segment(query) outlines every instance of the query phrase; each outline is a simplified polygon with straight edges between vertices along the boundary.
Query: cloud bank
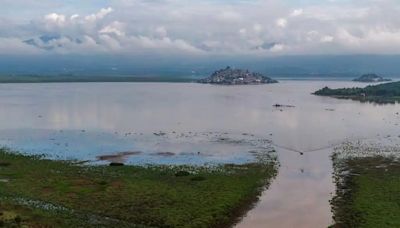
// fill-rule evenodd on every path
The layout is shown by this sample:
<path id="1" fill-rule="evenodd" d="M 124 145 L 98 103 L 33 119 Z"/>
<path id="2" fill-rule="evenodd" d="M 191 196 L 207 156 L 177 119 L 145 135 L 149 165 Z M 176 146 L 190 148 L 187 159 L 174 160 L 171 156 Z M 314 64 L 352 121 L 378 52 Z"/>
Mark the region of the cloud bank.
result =
<path id="1" fill-rule="evenodd" d="M 37 1 L 5 0 L 6 4 L 0 17 L 0 54 L 91 54 L 111 54 L 144 55 L 164 54 L 179 55 L 265 56 L 286 55 L 345 54 L 400 54 L 400 2 L 396 0 L 340 0 L 310 1 L 306 4 L 287 0 L 237 0 L 233 1 L 219 0 L 194 1 L 188 0 L 138 0 L 92 1 L 91 5 L 80 6 L 80 1 L 69 1 L 65 3 L 54 1 L 45 8 L 43 3 L 50 0 Z"/>

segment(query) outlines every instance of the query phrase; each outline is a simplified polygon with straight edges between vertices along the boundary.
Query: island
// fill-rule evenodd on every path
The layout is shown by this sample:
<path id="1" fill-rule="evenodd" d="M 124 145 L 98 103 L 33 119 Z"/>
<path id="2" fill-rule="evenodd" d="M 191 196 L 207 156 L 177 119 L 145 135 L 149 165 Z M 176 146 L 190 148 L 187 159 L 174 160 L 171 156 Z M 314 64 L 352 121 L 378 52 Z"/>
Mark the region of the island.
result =
<path id="1" fill-rule="evenodd" d="M 387 83 L 376 85 L 371 85 L 364 88 L 352 87 L 354 88 L 345 88 L 333 89 L 325 87 L 313 93 L 314 95 L 323 96 L 335 97 L 335 98 L 356 100 L 364 102 L 370 102 L 383 104 L 388 103 L 393 103 L 400 102 L 400 82 L 390 82 L 392 83 Z"/>
<path id="2" fill-rule="evenodd" d="M 391 81 L 391 79 L 386 79 L 378 75 L 374 74 L 365 74 L 359 77 L 360 78 L 353 79 L 353 81 L 360 82 L 382 82 Z"/>
<path id="3" fill-rule="evenodd" d="M 238 69 L 234 69 L 228 66 L 224 69 L 218 70 L 214 72 L 211 76 L 197 81 L 199 83 L 210 84 L 233 85 L 238 85 L 265 84 L 276 83 L 279 81 L 274 80 L 259 73 L 251 72 L 248 70 Z"/>

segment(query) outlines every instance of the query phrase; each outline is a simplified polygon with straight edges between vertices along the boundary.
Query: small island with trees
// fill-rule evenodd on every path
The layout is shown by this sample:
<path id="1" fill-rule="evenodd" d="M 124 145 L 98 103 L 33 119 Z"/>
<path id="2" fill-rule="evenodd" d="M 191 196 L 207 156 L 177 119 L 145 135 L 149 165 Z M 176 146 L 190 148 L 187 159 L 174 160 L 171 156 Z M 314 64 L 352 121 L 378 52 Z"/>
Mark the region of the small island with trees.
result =
<path id="1" fill-rule="evenodd" d="M 351 99 L 360 101 L 365 102 L 371 102 L 383 104 L 388 103 L 393 103 L 400 102 L 400 82 L 390 82 L 392 83 L 387 83 L 376 85 L 371 85 L 364 88 L 352 87 L 354 88 L 345 88 L 333 89 L 325 87 L 313 93 L 313 94 L 321 96 L 326 96 L 343 99 Z"/>
<path id="2" fill-rule="evenodd" d="M 224 69 L 218 70 L 214 72 L 211 76 L 197 81 L 199 83 L 210 84 L 233 85 L 244 85 L 265 84 L 275 83 L 279 82 L 270 78 L 259 73 L 251 72 L 248 70 L 238 69 L 234 69 L 228 66 Z"/>
<path id="3" fill-rule="evenodd" d="M 391 79 L 387 79 L 380 76 L 376 74 L 365 74 L 355 79 L 353 79 L 353 81 L 360 82 L 384 82 L 391 81 Z"/>

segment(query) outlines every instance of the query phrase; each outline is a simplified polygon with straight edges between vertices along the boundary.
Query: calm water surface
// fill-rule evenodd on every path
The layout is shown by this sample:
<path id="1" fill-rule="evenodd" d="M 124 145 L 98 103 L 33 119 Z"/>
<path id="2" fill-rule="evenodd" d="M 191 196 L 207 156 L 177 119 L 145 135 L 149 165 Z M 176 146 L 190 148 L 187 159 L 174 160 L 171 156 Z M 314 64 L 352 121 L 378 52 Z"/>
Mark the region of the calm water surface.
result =
<path id="1" fill-rule="evenodd" d="M 329 203 L 334 187 L 331 178 L 332 167 L 329 157 L 333 146 L 347 140 L 386 137 L 398 137 L 400 118 L 396 113 L 400 111 L 400 105 L 387 105 L 383 106 L 314 96 L 309 93 L 324 86 L 336 87 L 359 86 L 363 84 L 335 81 L 284 81 L 278 84 L 254 86 L 217 86 L 197 84 L 159 83 L 73 83 L 51 84 L 0 84 L 0 144 L 28 153 L 43 154 L 53 158 L 89 160 L 95 161 L 97 156 L 129 151 L 137 153 L 123 161 L 130 163 L 196 164 L 230 162 L 242 163 L 254 160 L 251 150 L 269 150 L 271 144 L 277 150 L 281 166 L 277 178 L 262 196 L 260 201 L 237 227 L 325 227 L 332 223 Z M 295 108 L 274 108 L 275 103 L 295 105 Z"/>

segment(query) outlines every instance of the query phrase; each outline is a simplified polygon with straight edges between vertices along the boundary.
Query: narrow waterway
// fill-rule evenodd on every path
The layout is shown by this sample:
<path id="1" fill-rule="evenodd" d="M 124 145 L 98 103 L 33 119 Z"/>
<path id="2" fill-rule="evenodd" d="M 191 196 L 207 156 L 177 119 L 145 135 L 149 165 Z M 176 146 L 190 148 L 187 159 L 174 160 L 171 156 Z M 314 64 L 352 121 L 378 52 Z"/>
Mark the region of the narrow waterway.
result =
<path id="1" fill-rule="evenodd" d="M 332 181 L 332 166 L 329 157 L 333 149 L 326 149 L 305 153 L 302 155 L 294 151 L 278 148 L 279 159 L 281 164 L 278 175 L 275 180 L 268 189 L 263 193 L 254 209 L 250 211 L 237 226 L 238 228 L 259 227 L 302 227 L 306 228 L 319 227 L 326 227 L 332 224 L 332 218 L 329 201 L 334 191 L 334 185 Z"/>

